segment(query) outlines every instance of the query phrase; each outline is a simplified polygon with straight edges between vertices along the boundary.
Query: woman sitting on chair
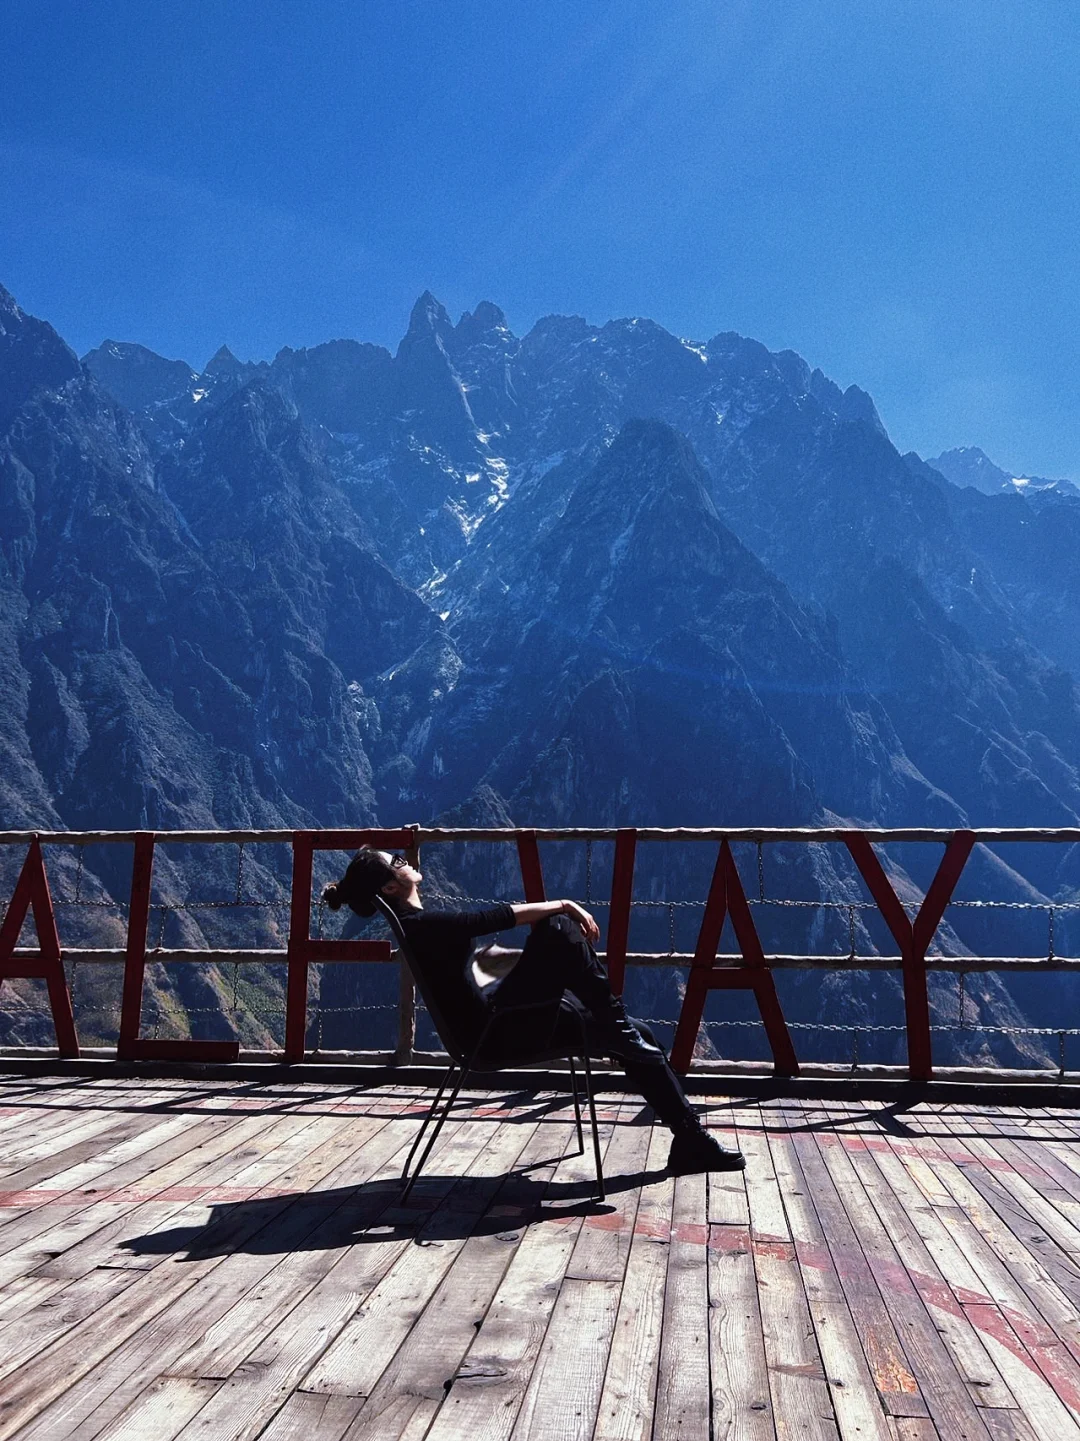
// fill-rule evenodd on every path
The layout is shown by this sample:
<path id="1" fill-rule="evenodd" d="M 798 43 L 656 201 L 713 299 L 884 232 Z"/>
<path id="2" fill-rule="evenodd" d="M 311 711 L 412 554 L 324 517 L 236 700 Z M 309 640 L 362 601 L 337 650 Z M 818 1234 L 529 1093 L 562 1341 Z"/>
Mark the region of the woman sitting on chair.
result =
<path id="1" fill-rule="evenodd" d="M 398 916 L 407 940 L 438 993 L 439 1006 L 459 1033 L 478 1041 L 490 1017 L 492 1003 L 532 1007 L 526 1014 L 508 1015 L 498 1023 L 486 1059 L 523 1057 L 564 1041 L 572 1049 L 583 1022 L 589 1055 L 616 1057 L 633 1086 L 652 1107 L 660 1121 L 674 1133 L 667 1166 L 673 1175 L 744 1168 L 742 1153 L 723 1146 L 703 1128 L 668 1060 L 647 1026 L 632 1024 L 592 946 L 600 936 L 594 918 L 572 899 L 498 905 L 480 910 L 425 910 L 419 893 L 422 874 L 403 857 L 366 847 L 355 856 L 342 879 L 324 890 L 323 898 L 333 911 L 345 905 L 364 918 L 376 914 L 375 895 L 381 896 Z M 520 952 L 491 947 L 477 951 L 474 939 L 523 925 L 534 927 Z"/>

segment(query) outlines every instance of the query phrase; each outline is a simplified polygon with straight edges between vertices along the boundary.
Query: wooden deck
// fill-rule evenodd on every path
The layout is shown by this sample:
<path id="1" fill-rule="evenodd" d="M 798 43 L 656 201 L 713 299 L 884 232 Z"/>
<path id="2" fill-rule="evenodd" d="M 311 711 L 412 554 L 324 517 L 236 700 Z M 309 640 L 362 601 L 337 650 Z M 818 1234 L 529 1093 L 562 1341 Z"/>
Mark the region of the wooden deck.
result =
<path id="1" fill-rule="evenodd" d="M 748 1154 L 743 1176 L 665 1178 L 666 1133 L 643 1122 L 634 1103 L 608 1097 L 602 1112 L 609 1202 L 593 1202 L 588 1157 L 576 1157 L 563 1097 L 472 1092 L 405 1209 L 398 1207 L 397 1170 L 417 1125 L 422 1092 L 319 1084 L 6 1077 L 0 1083 L 0 1440 L 205 1441 L 260 1437 L 267 1441 L 631 1438 L 854 1438 L 869 1441 L 1080 1441 L 1080 1113 L 1028 1108 L 708 1099 L 707 1119 Z"/>

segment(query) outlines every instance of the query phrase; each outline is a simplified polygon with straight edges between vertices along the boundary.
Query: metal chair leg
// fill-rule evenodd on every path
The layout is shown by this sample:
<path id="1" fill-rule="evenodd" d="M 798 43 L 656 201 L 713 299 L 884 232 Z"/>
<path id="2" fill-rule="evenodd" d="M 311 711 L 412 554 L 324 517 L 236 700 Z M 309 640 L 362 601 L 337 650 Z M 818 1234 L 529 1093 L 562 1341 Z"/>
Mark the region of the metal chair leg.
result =
<path id="1" fill-rule="evenodd" d="M 578 1149 L 576 1155 L 584 1154 L 584 1142 L 577 1073 L 573 1056 L 567 1058 L 570 1068 L 575 1119 L 578 1142 Z"/>
<path id="2" fill-rule="evenodd" d="M 410 1149 L 401 1174 L 402 1181 L 406 1181 L 413 1158 L 436 1111 L 447 1086 L 456 1068 L 456 1063 L 452 1063 L 444 1075 L 441 1083 Z"/>
<path id="3" fill-rule="evenodd" d="M 414 1171 L 403 1190 L 400 1199 L 402 1205 L 406 1201 L 432 1150 L 439 1134 L 450 1114 L 463 1084 L 469 1073 L 469 1067 L 465 1067 L 461 1072 L 441 1113 L 434 1126 Z"/>
<path id="4" fill-rule="evenodd" d="M 604 1183 L 596 1113 L 591 1065 L 587 1048 L 582 1055 L 585 1075 L 587 1101 L 590 1115 L 599 1201 L 603 1202 L 607 1197 Z"/>

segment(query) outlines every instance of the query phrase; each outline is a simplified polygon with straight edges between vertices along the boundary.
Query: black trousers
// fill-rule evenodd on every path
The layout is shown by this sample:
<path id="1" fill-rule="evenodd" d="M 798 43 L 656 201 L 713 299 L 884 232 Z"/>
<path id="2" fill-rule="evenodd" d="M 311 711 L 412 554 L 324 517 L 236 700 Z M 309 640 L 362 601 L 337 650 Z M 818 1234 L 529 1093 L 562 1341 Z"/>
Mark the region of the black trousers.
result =
<path id="1" fill-rule="evenodd" d="M 610 1054 L 602 1038 L 602 1019 L 614 1001 L 606 970 L 576 924 L 565 916 L 554 916 L 537 924 L 527 939 L 519 961 L 497 987 L 497 1003 L 508 1005 L 547 1003 L 522 1015 L 511 1015 L 497 1021 L 485 1050 L 486 1059 L 525 1062 L 531 1057 L 542 1058 L 545 1053 L 571 1054 L 580 1043 L 582 1021 L 589 1056 L 605 1057 Z M 697 1122 L 696 1115 L 667 1059 L 645 1062 L 616 1057 L 632 1086 L 654 1110 L 662 1123 L 673 1130 Z M 652 1041 L 648 1027 L 639 1023 L 638 1029 Z"/>

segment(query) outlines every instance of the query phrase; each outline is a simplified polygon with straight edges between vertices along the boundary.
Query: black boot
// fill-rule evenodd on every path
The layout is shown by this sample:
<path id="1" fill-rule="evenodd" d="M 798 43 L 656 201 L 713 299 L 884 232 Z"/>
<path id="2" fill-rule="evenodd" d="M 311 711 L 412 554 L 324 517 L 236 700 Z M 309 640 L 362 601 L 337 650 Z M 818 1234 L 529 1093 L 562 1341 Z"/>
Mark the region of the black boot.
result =
<path id="1" fill-rule="evenodd" d="M 667 1165 L 668 1173 L 675 1176 L 702 1173 L 741 1170 L 745 1168 L 745 1158 L 740 1151 L 724 1146 L 696 1122 L 689 1125 L 679 1127 L 674 1132 Z"/>
<path id="2" fill-rule="evenodd" d="M 647 1065 L 662 1066 L 666 1063 L 666 1054 L 655 1042 L 643 1036 L 627 1015 L 621 1000 L 609 994 L 602 1003 L 591 1008 L 591 1014 L 595 1024 L 595 1032 L 598 1043 L 613 1056 L 620 1059 Z"/>

